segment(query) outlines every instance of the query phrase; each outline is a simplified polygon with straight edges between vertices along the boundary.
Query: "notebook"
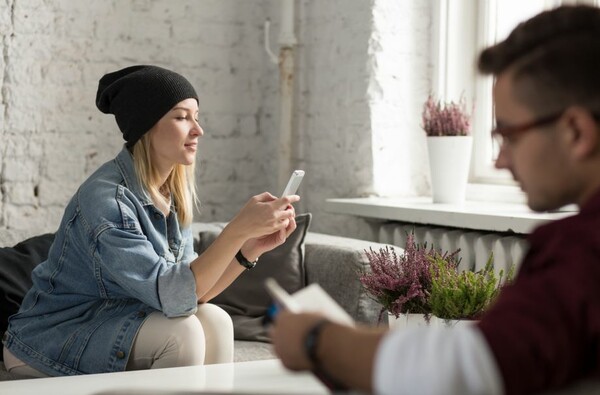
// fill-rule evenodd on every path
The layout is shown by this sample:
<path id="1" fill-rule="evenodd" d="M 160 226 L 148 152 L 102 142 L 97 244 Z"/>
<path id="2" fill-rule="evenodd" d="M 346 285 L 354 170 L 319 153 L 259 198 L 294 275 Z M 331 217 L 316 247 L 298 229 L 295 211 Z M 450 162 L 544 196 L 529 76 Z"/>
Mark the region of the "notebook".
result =
<path id="1" fill-rule="evenodd" d="M 280 307 L 294 313 L 307 312 L 320 313 L 330 320 L 344 325 L 353 326 L 355 325 L 353 318 L 328 294 L 321 288 L 318 284 L 314 283 L 292 294 L 287 293 L 274 279 L 268 278 L 265 282 L 265 286 L 268 292 L 274 300 L 274 304 L 273 308 L 269 310 L 268 314 L 272 319 L 276 314 Z M 334 391 L 342 391 L 348 389 L 323 372 L 318 370 L 313 370 L 313 374 L 325 385 L 330 389 Z"/>

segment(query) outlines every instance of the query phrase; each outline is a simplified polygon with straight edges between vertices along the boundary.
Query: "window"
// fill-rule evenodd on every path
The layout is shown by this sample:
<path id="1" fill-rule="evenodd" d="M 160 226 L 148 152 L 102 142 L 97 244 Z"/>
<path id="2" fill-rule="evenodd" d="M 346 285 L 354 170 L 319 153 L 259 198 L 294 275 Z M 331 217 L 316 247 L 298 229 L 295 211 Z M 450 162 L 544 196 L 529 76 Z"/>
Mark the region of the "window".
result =
<path id="1" fill-rule="evenodd" d="M 478 105 L 478 110 L 474 115 L 473 121 L 474 131 L 474 151 L 472 159 L 471 180 L 475 183 L 513 183 L 507 171 L 499 171 L 493 167 L 498 150 L 490 137 L 489 131 L 491 130 L 493 121 L 492 102 L 492 77 L 475 76 L 475 100 Z M 477 12 L 478 16 L 478 21 L 481 25 L 479 39 L 477 45 L 478 49 L 484 48 L 504 39 L 519 23 L 537 14 L 545 9 L 555 6 L 555 2 L 544 0 L 529 0 L 525 2 L 517 0 L 492 0 L 480 3 L 481 7 Z"/>
<path id="2" fill-rule="evenodd" d="M 498 0 L 462 1 L 440 0 L 437 5 L 436 38 L 433 56 L 436 67 L 433 82 L 434 89 L 440 97 L 446 100 L 458 100 L 463 94 L 469 103 L 473 103 L 474 109 L 472 128 L 474 139 L 470 178 L 470 184 L 494 184 L 515 185 L 508 172 L 495 169 L 494 162 L 498 152 L 490 136 L 492 125 L 492 78 L 478 75 L 474 64 L 480 50 L 504 39 L 516 25 L 545 9 L 568 3 L 585 3 L 598 5 L 598 0 L 577 1 L 557 0 Z"/>

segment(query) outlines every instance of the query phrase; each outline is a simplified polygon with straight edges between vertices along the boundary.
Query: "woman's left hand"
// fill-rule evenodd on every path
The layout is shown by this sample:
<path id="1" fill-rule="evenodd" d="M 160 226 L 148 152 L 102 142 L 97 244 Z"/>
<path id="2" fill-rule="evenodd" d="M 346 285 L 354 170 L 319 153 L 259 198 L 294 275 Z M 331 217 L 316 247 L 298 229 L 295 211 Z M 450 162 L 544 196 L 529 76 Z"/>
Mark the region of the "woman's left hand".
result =
<path id="1" fill-rule="evenodd" d="M 294 215 L 290 218 L 289 223 L 287 227 L 273 233 L 261 237 L 248 239 L 241 248 L 242 254 L 250 260 L 254 260 L 264 253 L 273 249 L 284 243 L 287 238 L 297 227 L 295 220 L 295 214 L 293 206 L 290 205 L 286 210 L 292 210 Z"/>

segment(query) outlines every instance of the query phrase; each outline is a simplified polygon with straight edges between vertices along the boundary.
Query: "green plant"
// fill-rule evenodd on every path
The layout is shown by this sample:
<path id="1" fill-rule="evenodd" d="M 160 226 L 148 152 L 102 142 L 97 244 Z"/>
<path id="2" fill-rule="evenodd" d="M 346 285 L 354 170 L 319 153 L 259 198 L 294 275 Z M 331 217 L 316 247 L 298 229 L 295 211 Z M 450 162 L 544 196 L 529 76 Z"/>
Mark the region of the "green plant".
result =
<path id="1" fill-rule="evenodd" d="M 432 258 L 431 273 L 432 284 L 428 300 L 433 315 L 442 319 L 474 319 L 489 307 L 495 299 L 503 285 L 512 280 L 514 273 L 514 265 L 511 266 L 503 283 L 504 270 L 500 271 L 498 277 L 495 273 L 493 265 L 493 254 L 490 255 L 484 268 L 478 271 L 463 270 L 459 271 L 457 265 L 450 264 L 437 255 Z"/>

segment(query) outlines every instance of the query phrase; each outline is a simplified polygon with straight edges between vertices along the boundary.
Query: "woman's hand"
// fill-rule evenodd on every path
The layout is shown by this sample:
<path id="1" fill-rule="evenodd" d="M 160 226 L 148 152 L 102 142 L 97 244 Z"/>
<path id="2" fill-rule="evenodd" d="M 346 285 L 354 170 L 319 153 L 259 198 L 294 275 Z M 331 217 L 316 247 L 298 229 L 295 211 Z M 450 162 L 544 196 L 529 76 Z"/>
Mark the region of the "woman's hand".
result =
<path id="1" fill-rule="evenodd" d="M 255 260 L 263 253 L 270 250 L 283 243 L 286 239 L 296 228 L 295 218 L 295 211 L 291 204 L 301 199 L 298 195 L 292 195 L 281 198 L 277 198 L 266 192 L 265 193 L 252 197 L 229 224 L 225 227 L 219 236 L 191 265 L 192 270 L 196 279 L 196 292 L 199 300 L 205 302 L 222 292 L 243 271 L 243 267 L 234 261 L 235 255 L 240 248 L 245 258 L 251 261 Z"/>
<path id="2" fill-rule="evenodd" d="M 239 235 L 246 240 L 268 237 L 260 243 L 254 243 L 265 246 L 272 245 L 271 249 L 283 242 L 276 244 L 278 240 L 284 240 L 295 228 L 295 212 L 291 204 L 300 200 L 299 195 L 292 195 L 278 198 L 266 192 L 251 198 L 240 211 L 227 227 L 232 231 Z"/>
<path id="3" fill-rule="evenodd" d="M 274 233 L 259 237 L 250 239 L 244 243 L 241 249 L 243 254 L 247 259 L 254 260 L 264 253 L 273 249 L 284 243 L 291 233 L 296 229 L 297 225 L 295 219 L 295 211 L 291 205 L 285 210 L 291 210 L 294 215 L 289 219 L 287 227 L 274 232 Z"/>

